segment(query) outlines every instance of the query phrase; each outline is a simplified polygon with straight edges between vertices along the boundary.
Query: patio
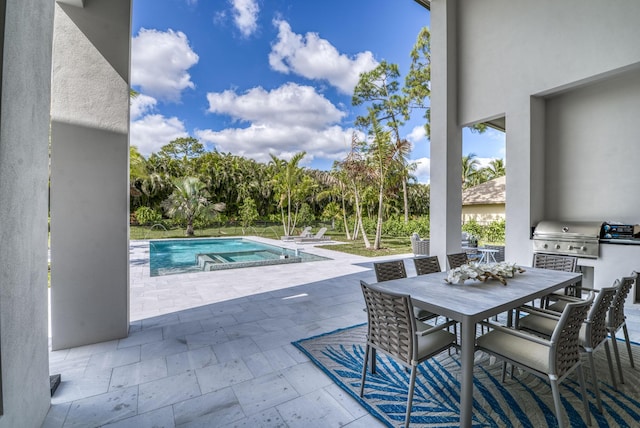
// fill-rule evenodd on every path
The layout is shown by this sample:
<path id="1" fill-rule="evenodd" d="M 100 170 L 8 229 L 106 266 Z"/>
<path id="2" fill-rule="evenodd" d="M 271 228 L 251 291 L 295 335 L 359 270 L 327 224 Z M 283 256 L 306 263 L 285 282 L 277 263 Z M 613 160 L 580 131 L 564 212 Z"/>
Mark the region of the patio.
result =
<path id="1" fill-rule="evenodd" d="M 62 373 L 62 383 L 53 397 L 51 407 L 43 427 L 97 426 L 130 427 L 153 426 L 283 426 L 291 427 L 330 426 L 368 427 L 384 426 L 346 394 L 289 342 L 367 321 L 358 280 L 376 281 L 372 266 L 373 259 L 325 250 L 306 245 L 303 250 L 331 258 L 327 261 L 239 269 L 198 274 L 149 277 L 148 243 L 133 240 L 130 247 L 131 315 L 129 338 L 49 353 L 51 373 Z M 640 307 L 629 297 L 626 305 L 631 340 L 640 341 Z M 409 276 L 415 275 L 412 263 L 406 263 Z"/>

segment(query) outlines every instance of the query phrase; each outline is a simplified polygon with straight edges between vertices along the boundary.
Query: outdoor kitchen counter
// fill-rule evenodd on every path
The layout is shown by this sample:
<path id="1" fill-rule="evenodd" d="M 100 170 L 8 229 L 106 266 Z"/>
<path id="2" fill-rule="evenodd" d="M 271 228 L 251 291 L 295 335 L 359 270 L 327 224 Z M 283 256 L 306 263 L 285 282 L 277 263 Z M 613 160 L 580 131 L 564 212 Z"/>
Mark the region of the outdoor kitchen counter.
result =
<path id="1" fill-rule="evenodd" d="M 583 268 L 583 282 L 584 286 L 598 289 L 611 286 L 615 280 L 621 277 L 630 275 L 634 271 L 640 272 L 640 243 L 613 243 L 601 241 L 599 258 L 595 259 L 579 258 L 578 265 Z M 630 298 L 640 304 L 640 295 L 637 283 Z"/>

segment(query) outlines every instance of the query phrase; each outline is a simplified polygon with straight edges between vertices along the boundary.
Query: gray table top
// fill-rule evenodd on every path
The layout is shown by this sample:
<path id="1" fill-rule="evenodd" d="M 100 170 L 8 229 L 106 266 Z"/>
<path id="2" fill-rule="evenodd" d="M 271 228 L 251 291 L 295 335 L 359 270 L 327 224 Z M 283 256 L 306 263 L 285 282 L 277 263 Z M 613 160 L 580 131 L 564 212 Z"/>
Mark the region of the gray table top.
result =
<path id="1" fill-rule="evenodd" d="M 457 321 L 479 321 L 521 305 L 577 282 L 583 276 L 579 273 L 573 273 L 525 267 L 525 273 L 518 273 L 512 278 L 507 278 L 507 285 L 502 285 L 499 281 L 490 279 L 485 282 L 468 280 L 463 284 L 449 284 L 445 282 L 447 272 L 442 272 L 377 283 L 376 286 L 384 290 L 410 295 L 414 305 Z"/>

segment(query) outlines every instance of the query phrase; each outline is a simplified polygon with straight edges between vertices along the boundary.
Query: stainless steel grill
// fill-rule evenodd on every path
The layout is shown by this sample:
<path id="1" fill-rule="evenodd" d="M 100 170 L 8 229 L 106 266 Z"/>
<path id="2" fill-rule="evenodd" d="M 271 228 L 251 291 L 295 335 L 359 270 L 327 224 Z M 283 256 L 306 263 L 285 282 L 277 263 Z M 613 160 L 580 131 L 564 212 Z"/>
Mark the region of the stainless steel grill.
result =
<path id="1" fill-rule="evenodd" d="M 533 234 L 533 252 L 576 256 L 588 258 L 598 258 L 599 254 L 599 238 L 603 222 L 585 221 L 578 222 L 574 221 L 541 221 L 535 228 Z"/>

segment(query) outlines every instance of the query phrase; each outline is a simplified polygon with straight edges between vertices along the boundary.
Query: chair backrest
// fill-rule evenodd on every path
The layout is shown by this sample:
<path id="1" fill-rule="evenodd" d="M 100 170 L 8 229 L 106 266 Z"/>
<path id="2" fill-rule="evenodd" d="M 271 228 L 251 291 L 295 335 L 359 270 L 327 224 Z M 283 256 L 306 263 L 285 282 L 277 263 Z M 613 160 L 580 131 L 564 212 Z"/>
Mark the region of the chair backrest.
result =
<path id="1" fill-rule="evenodd" d="M 312 228 L 311 226 L 307 226 L 301 231 L 299 236 L 304 237 L 305 237 L 310 233 Z"/>
<path id="2" fill-rule="evenodd" d="M 593 304 L 587 316 L 585 323 L 586 333 L 585 338 L 588 343 L 584 344 L 587 347 L 594 349 L 607 338 L 608 334 L 606 320 L 607 314 L 614 298 L 619 289 L 622 285 L 621 281 L 615 280 L 613 287 L 601 288 L 594 300 Z"/>
<path id="3" fill-rule="evenodd" d="M 450 254 L 447 255 L 448 264 L 450 269 L 454 269 L 468 263 L 468 260 L 467 253 L 463 252 L 462 253 L 458 253 Z"/>
<path id="4" fill-rule="evenodd" d="M 381 290 L 360 280 L 367 311 L 368 319 L 368 343 L 375 348 L 396 358 L 408 365 L 417 358 L 416 322 L 413 313 L 413 307 L 410 296 Z"/>
<path id="5" fill-rule="evenodd" d="M 624 277 L 619 281 L 621 282 L 620 287 L 614 297 L 610 307 L 607 319 L 607 327 L 614 331 L 620 328 L 625 323 L 624 305 L 626 298 L 637 279 L 637 273 L 633 272 L 632 276 Z"/>
<path id="6" fill-rule="evenodd" d="M 413 259 L 417 275 L 423 275 L 432 273 L 441 272 L 441 269 L 438 258 L 437 256 L 430 256 L 426 257 L 417 257 Z"/>
<path id="7" fill-rule="evenodd" d="M 405 278 L 407 277 L 405 266 L 403 260 L 393 260 L 395 261 L 379 262 L 373 264 L 377 282 L 389 281 L 389 280 Z"/>
<path id="8" fill-rule="evenodd" d="M 314 238 L 319 239 L 323 237 L 327 230 L 327 228 L 326 227 L 322 227 L 314 236 Z"/>
<path id="9" fill-rule="evenodd" d="M 555 255 L 540 253 L 536 253 L 533 257 L 532 267 L 537 268 L 547 269 L 568 272 L 577 272 L 577 257 L 571 256 Z"/>
<path id="10" fill-rule="evenodd" d="M 550 374 L 554 374 L 561 377 L 566 373 L 573 368 L 580 358 L 580 342 L 579 340 L 580 330 L 585 320 L 594 299 L 594 294 L 592 291 L 586 300 L 569 303 L 565 308 L 552 334 L 550 341 L 549 364 Z"/>
<path id="11" fill-rule="evenodd" d="M 494 257 L 496 261 L 497 262 L 501 262 L 505 261 L 505 246 L 503 245 L 485 245 L 484 247 L 488 249 L 491 249 L 498 250 L 498 253 L 494 253 Z"/>
<path id="12" fill-rule="evenodd" d="M 413 233 L 411 237 L 412 250 L 415 255 L 429 255 L 430 251 L 430 239 L 421 239 L 417 233 Z"/>

